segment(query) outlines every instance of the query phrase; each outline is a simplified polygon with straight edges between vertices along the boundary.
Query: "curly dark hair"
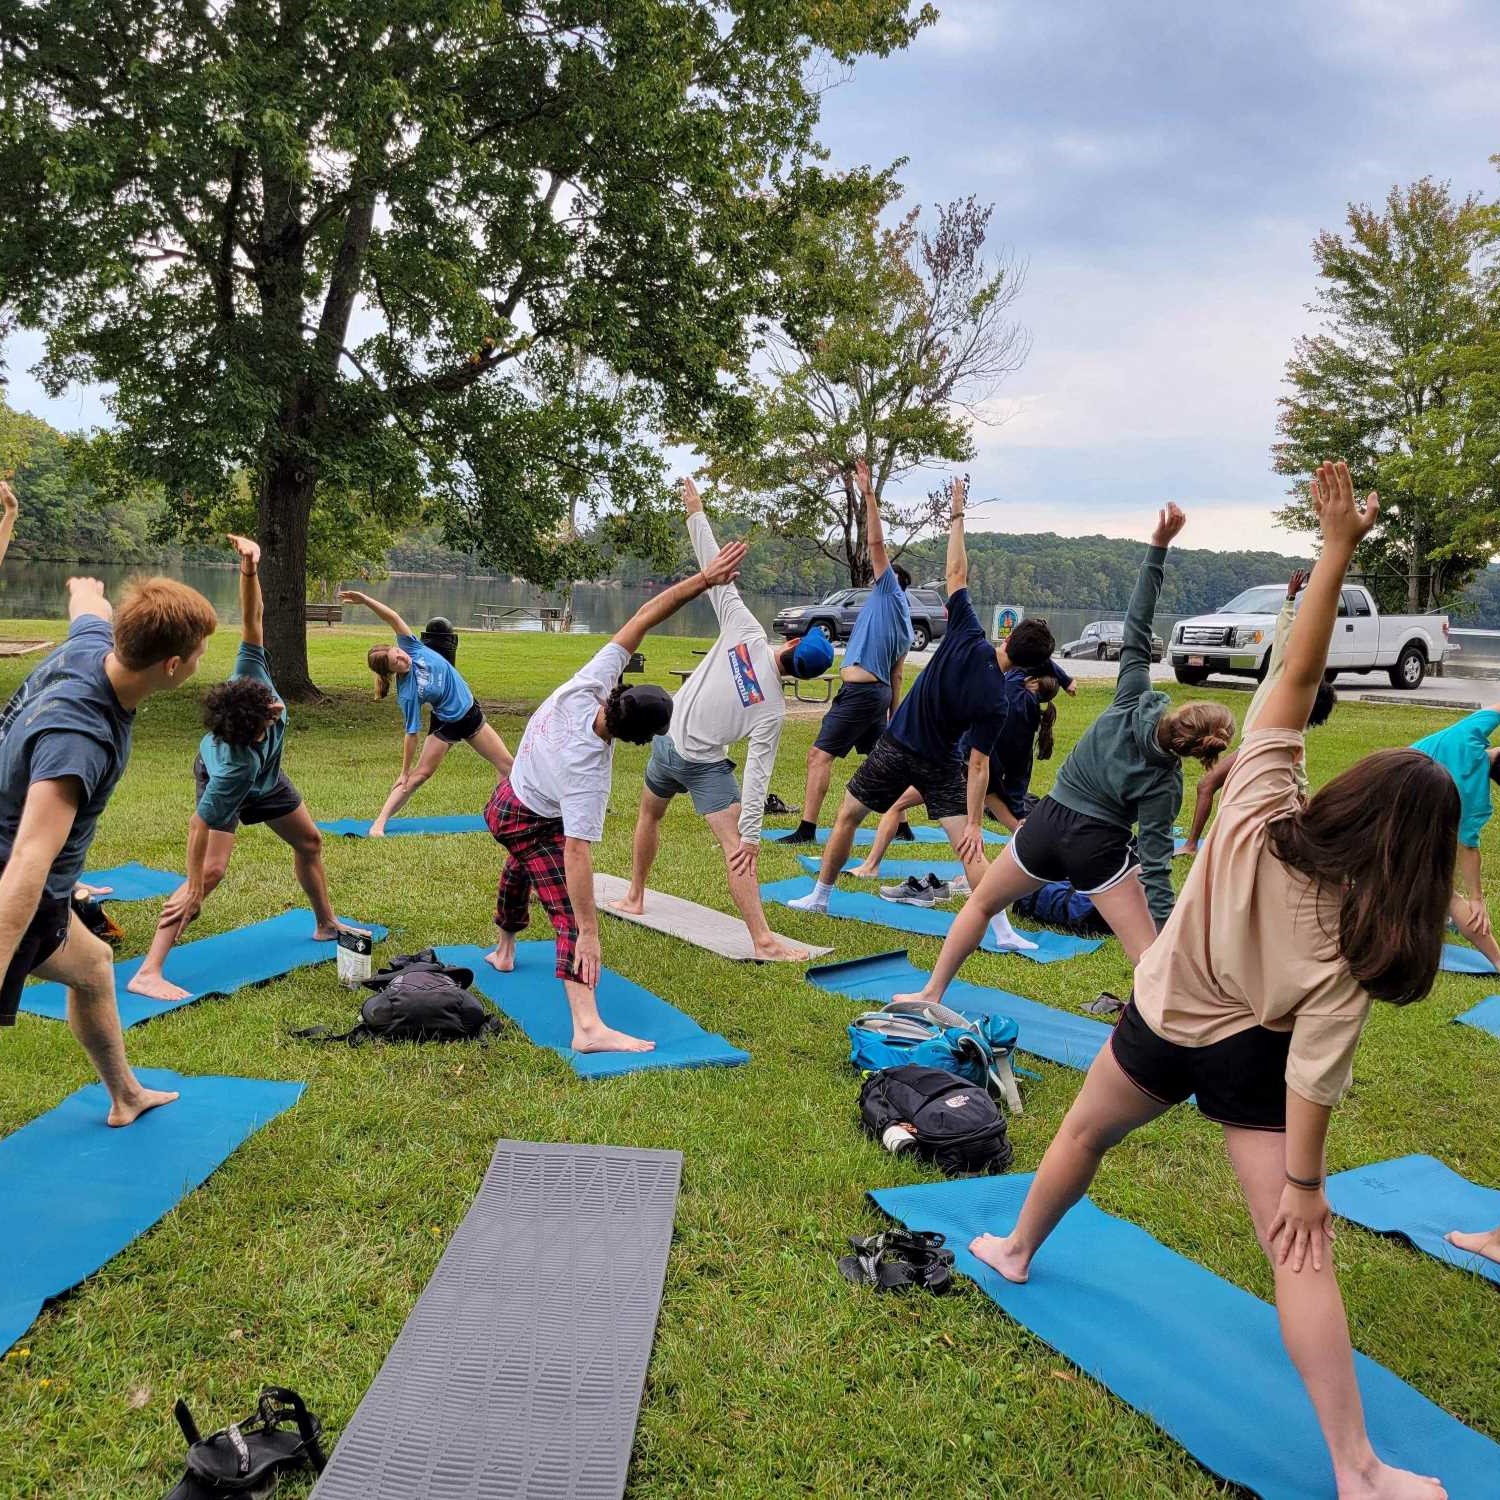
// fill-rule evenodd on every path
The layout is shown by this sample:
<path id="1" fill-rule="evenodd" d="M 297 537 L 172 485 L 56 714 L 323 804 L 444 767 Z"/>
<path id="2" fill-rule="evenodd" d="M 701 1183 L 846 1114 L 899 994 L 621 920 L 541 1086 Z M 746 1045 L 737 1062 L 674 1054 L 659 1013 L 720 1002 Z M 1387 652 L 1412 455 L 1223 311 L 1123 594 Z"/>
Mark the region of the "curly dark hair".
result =
<path id="1" fill-rule="evenodd" d="M 215 738 L 230 746 L 246 747 L 259 740 L 273 718 L 271 706 L 276 700 L 267 684 L 252 678 L 235 677 L 214 685 L 205 695 L 203 702 L 203 723 Z"/>

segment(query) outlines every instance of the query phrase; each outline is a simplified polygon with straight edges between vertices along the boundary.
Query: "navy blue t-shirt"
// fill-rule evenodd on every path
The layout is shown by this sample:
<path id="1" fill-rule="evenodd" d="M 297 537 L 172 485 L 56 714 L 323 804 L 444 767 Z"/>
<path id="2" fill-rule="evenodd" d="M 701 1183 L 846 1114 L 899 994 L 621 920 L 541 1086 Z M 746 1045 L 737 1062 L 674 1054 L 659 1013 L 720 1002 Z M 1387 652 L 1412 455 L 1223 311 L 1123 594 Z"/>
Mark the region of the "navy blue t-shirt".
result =
<path id="1" fill-rule="evenodd" d="M 26 678 L 0 716 L 0 861 L 8 861 L 30 788 L 35 782 L 73 778 L 82 784 L 82 799 L 71 830 L 51 868 L 45 888 L 48 896 L 69 897 L 81 874 L 98 820 L 129 759 L 134 713 L 121 707 L 103 666 L 114 644 L 111 624 L 97 616 L 85 615 L 72 622 L 67 640 Z"/>
<path id="2" fill-rule="evenodd" d="M 999 732 L 1005 713 L 1003 676 L 995 652 L 972 606 L 967 589 L 959 589 L 948 598 L 948 629 L 928 665 L 920 673 L 890 722 L 889 735 L 908 751 L 936 762 L 957 758 L 960 740 L 968 733 L 975 744 L 990 744 Z"/>

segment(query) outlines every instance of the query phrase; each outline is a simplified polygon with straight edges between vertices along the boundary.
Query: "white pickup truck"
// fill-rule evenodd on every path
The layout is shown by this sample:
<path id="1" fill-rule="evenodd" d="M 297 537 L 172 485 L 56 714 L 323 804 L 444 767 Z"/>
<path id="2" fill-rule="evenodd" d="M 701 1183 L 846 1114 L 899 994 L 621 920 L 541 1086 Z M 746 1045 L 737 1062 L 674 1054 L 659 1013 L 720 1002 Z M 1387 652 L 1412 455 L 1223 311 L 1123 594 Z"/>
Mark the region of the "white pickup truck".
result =
<path id="1" fill-rule="evenodd" d="M 1449 621 L 1446 615 L 1380 615 L 1373 597 L 1361 585 L 1344 585 L 1328 657 L 1328 674 L 1386 670 L 1394 688 L 1410 690 L 1421 685 L 1430 667 L 1441 665 L 1448 648 Z M 1192 687 L 1203 683 L 1212 673 L 1264 677 L 1274 636 L 1275 622 L 1285 598 L 1285 584 L 1256 586 L 1242 592 L 1214 613 L 1180 620 L 1172 629 L 1168 652 L 1178 681 Z"/>

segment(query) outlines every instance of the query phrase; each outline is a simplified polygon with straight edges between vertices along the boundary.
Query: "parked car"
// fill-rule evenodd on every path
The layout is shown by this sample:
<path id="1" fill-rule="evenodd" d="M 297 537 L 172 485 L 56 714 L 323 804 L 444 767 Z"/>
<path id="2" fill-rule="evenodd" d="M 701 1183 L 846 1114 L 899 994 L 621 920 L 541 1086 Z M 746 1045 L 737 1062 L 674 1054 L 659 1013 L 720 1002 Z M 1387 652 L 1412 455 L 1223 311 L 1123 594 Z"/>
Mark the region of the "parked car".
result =
<path id="1" fill-rule="evenodd" d="M 1086 626 L 1080 638 L 1064 645 L 1059 653 L 1065 658 L 1086 658 L 1100 660 L 1118 660 L 1123 646 L 1123 621 L 1095 621 Z M 1165 654 L 1165 643 L 1162 638 L 1152 633 L 1151 661 L 1162 662 Z"/>
<path id="2" fill-rule="evenodd" d="M 778 612 L 773 622 L 773 629 L 784 638 L 800 637 L 815 626 L 821 626 L 832 640 L 847 643 L 859 612 L 873 591 L 868 588 L 837 590 L 817 604 L 784 608 Z M 943 595 L 934 588 L 914 587 L 906 591 L 911 613 L 914 639 L 912 648 L 919 651 L 946 635 L 947 611 Z"/>
<path id="3" fill-rule="evenodd" d="M 1412 690 L 1421 685 L 1429 668 L 1441 665 L 1449 651 L 1447 615 L 1381 615 L 1372 596 L 1362 585 L 1344 585 L 1328 657 L 1327 675 L 1385 669 L 1394 688 Z M 1172 631 L 1171 655 L 1177 681 L 1194 687 L 1215 672 L 1259 678 L 1264 676 L 1274 635 L 1275 619 L 1286 596 L 1284 583 L 1248 588 L 1212 614 L 1181 620 Z"/>

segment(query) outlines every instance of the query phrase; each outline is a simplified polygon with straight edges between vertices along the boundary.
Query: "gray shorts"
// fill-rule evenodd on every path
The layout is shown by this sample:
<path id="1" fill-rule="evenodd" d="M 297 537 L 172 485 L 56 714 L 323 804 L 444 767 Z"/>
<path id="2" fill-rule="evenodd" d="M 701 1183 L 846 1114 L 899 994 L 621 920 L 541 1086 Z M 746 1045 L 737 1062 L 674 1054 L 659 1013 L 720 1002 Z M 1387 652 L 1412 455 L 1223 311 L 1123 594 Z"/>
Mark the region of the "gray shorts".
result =
<path id="1" fill-rule="evenodd" d="M 734 773 L 733 763 L 726 759 L 710 762 L 692 762 L 681 756 L 669 735 L 658 735 L 653 739 L 651 752 L 644 774 L 645 785 L 656 796 L 669 800 L 679 793 L 689 793 L 695 812 L 704 816 L 720 812 L 740 802 L 740 792 Z"/>

